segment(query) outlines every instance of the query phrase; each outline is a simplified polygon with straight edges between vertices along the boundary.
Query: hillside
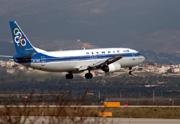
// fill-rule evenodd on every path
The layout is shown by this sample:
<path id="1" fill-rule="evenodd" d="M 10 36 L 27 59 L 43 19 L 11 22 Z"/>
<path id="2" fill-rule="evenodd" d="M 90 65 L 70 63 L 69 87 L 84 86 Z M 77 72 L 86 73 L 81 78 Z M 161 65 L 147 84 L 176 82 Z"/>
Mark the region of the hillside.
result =
<path id="1" fill-rule="evenodd" d="M 0 5 L 0 25 L 1 29 L 0 34 L 0 42 L 8 42 L 12 40 L 12 38 L 8 23 L 11 20 L 16 20 L 31 41 L 38 47 L 47 48 L 51 50 L 63 49 L 67 46 L 67 49 L 72 49 L 70 42 L 77 48 L 80 48 L 75 39 L 79 39 L 83 42 L 89 43 L 101 47 L 127 47 L 139 50 L 146 49 L 151 49 L 157 51 L 177 51 L 179 47 L 178 43 L 180 28 L 179 22 L 180 18 L 180 7 L 179 9 L 180 1 L 178 0 L 174 0 L 172 3 L 167 0 L 151 0 L 147 1 L 141 0 L 134 2 L 131 0 L 93 0 L 89 1 L 83 0 L 65 1 L 55 0 L 51 1 L 47 0 L 30 0 L 26 1 L 22 0 L 11 1 L 7 0 L 1 0 Z M 59 42 L 63 42 L 65 44 L 59 44 Z M 0 48 L 4 46 L 0 46 Z"/>
<path id="2" fill-rule="evenodd" d="M 144 56 L 145 56 L 146 59 L 144 63 L 152 63 L 167 64 L 179 64 L 180 62 L 180 53 L 176 52 L 170 52 L 172 53 L 166 52 L 159 52 L 151 50 L 141 50 L 140 53 Z"/>
<path id="3" fill-rule="evenodd" d="M 90 49 L 97 48 L 97 46 L 93 45 L 93 44 L 81 42 L 80 40 L 72 41 L 74 40 L 58 40 L 50 42 L 49 42 L 45 44 L 41 43 L 38 44 L 41 44 L 39 47 L 46 50 L 69 50 L 80 49 L 87 48 L 85 49 Z"/>
<path id="4" fill-rule="evenodd" d="M 40 43 L 42 42 L 32 42 L 32 43 L 34 46 L 48 51 L 69 50 L 83 49 L 86 48 L 84 49 L 89 49 L 98 48 L 98 47 L 92 44 L 88 43 L 82 42 L 79 40 L 75 41 L 69 40 L 59 40 L 55 41 L 49 42 L 45 44 L 43 43 L 45 42 Z M 15 55 L 16 53 L 15 48 L 13 43 L 7 42 L 1 42 L 2 47 L 3 46 L 0 50 L 0 55 Z"/>
<path id="5" fill-rule="evenodd" d="M 136 44 L 132 44 L 134 45 L 138 48 L 142 50 L 144 49 L 145 50 L 150 50 L 162 52 L 176 52 L 180 51 L 180 30 L 163 30 L 161 31 L 155 32 L 149 35 L 142 37 L 141 42 L 142 40 L 143 44 L 142 43 Z"/>
<path id="6" fill-rule="evenodd" d="M 180 61 L 178 54 L 180 50 L 180 10 L 179 6 L 180 2 L 179 0 L 174 0 L 172 3 L 167 0 L 148 0 L 150 1 L 138 0 L 132 3 L 132 0 L 93 0 L 89 1 L 81 0 L 67 1 L 52 0 L 54 1 L 44 0 L 30 0 L 26 1 L 22 0 L 11 1 L 7 0 L 1 0 L 0 5 L 0 28 L 1 26 L 0 35 L 0 54 L 14 55 L 15 52 L 14 47 L 10 42 L 12 38 L 8 23 L 11 20 L 16 20 L 31 41 L 33 45 L 42 49 L 51 50 L 62 50 L 90 48 L 96 48 L 97 46 L 101 48 L 114 47 L 125 47 L 135 49 L 139 51 L 143 50 L 147 56 L 147 61 L 152 62 L 158 61 L 165 63 L 174 62 L 176 63 Z M 168 55 L 164 57 L 161 57 L 161 53 Z"/>

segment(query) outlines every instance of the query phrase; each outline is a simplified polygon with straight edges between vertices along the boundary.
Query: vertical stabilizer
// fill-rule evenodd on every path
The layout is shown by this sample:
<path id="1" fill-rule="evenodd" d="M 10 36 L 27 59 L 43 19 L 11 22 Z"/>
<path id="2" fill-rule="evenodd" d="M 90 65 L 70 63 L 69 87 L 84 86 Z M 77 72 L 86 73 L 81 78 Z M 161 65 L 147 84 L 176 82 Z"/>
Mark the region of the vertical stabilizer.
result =
<path id="1" fill-rule="evenodd" d="M 9 22 L 13 38 L 14 44 L 16 49 L 17 55 L 26 55 L 30 54 L 37 53 L 37 52 L 34 48 L 33 46 L 28 39 L 21 29 L 18 25 L 16 21 L 11 21 Z"/>

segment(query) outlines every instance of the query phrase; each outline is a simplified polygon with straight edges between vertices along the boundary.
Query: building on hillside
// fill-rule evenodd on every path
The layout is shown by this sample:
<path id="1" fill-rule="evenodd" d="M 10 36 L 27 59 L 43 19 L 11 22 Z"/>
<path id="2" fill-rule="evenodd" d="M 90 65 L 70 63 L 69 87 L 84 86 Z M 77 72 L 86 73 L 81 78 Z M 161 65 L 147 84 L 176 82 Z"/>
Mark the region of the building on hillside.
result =
<path id="1" fill-rule="evenodd" d="M 17 69 L 18 68 L 20 70 L 27 70 L 27 67 L 26 67 L 22 65 L 18 65 Z"/>
<path id="2" fill-rule="evenodd" d="M 6 64 L 7 69 L 8 68 L 12 68 L 15 64 L 15 62 L 13 61 L 7 61 Z"/>
<path id="3" fill-rule="evenodd" d="M 178 67 L 173 67 L 169 69 L 169 72 L 172 73 L 179 73 L 180 72 L 180 68 Z"/>
<path id="4" fill-rule="evenodd" d="M 1 60 L 0 61 L 0 67 L 5 67 L 6 66 L 6 62 Z"/>
<path id="5" fill-rule="evenodd" d="M 7 68 L 6 72 L 10 74 L 14 74 L 16 70 L 15 68 Z"/>
<path id="6" fill-rule="evenodd" d="M 153 65 L 150 65 L 146 67 L 146 71 L 149 72 L 158 72 L 159 71 L 157 66 Z"/>
<path id="7" fill-rule="evenodd" d="M 158 69 L 159 69 L 159 72 L 164 73 L 165 73 L 171 68 L 170 65 L 165 64 L 161 65 Z"/>

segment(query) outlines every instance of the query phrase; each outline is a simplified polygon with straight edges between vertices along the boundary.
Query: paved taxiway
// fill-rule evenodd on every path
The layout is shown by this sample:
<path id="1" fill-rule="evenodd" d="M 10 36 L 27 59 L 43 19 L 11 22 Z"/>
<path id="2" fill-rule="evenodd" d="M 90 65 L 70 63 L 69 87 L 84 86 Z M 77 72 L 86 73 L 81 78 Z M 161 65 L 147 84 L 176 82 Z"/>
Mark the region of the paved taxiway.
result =
<path id="1" fill-rule="evenodd" d="M 96 118 L 92 117 L 94 118 L 86 118 L 84 122 L 82 123 L 86 124 L 88 123 L 99 124 L 180 124 L 180 119 L 143 119 L 127 118 Z M 28 120 L 34 120 L 34 118 L 36 119 L 35 124 L 49 124 L 50 122 L 54 122 L 55 124 L 60 122 L 65 123 L 72 123 L 72 124 L 74 123 L 70 120 L 72 119 L 66 119 L 58 118 L 58 119 L 54 117 L 53 119 L 53 117 L 45 116 L 43 117 L 41 116 L 37 118 L 38 117 L 30 116 L 32 117 L 28 117 L 28 119 L 25 124 L 30 124 L 32 123 Z M 79 120 L 80 118 L 76 117 L 78 118 L 73 119 L 75 120 Z"/>

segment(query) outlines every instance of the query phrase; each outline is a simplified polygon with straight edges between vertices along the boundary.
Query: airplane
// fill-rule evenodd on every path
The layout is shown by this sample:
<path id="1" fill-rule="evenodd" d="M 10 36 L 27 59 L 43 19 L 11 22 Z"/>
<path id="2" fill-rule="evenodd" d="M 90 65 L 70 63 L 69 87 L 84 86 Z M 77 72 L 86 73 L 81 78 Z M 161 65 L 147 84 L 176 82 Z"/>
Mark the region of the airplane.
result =
<path id="1" fill-rule="evenodd" d="M 17 63 L 21 64 L 27 67 L 31 67 L 31 68 L 45 71 L 54 72 L 67 72 L 66 77 L 66 79 L 73 79 L 73 75 L 74 73 L 78 73 L 86 71 L 89 71 L 85 75 L 86 80 L 87 79 L 91 79 L 93 76 L 91 72 L 93 70 L 101 69 L 102 70 L 107 73 L 108 72 L 113 72 L 118 71 L 122 68 L 129 68 L 129 74 L 132 74 L 132 67 L 136 66 L 142 63 L 145 59 L 145 57 L 141 55 L 138 51 L 128 48 L 111 48 L 89 49 L 78 50 L 56 51 L 47 51 L 34 47 L 19 26 L 16 21 L 9 21 L 10 26 L 17 55 L 13 56 L 5 56 L 1 55 L 0 57 L 4 57 L 11 58 Z"/>

